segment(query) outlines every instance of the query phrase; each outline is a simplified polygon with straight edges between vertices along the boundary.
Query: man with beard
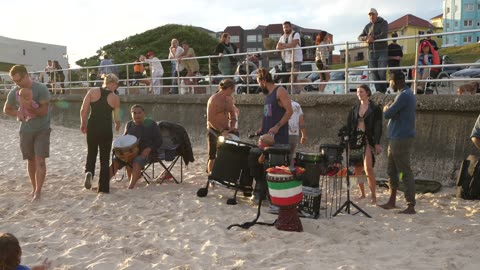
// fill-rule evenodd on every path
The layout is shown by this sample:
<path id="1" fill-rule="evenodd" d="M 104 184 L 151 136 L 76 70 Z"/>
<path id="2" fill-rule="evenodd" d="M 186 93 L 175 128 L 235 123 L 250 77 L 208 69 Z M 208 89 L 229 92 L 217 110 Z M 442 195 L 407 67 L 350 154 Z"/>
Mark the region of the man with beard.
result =
<path id="1" fill-rule="evenodd" d="M 259 68 L 257 75 L 257 82 L 262 90 L 262 94 L 266 95 L 264 106 L 262 122 L 262 127 L 257 132 L 257 134 L 270 134 L 274 135 L 275 143 L 278 144 L 289 144 L 288 124 L 289 120 L 293 113 L 291 102 L 291 100 L 285 88 L 281 86 L 276 86 L 273 81 L 272 76 L 266 68 Z"/>
<path id="2" fill-rule="evenodd" d="M 400 180 L 404 181 L 405 190 L 404 194 L 407 204 L 407 208 L 399 212 L 403 214 L 415 214 L 415 182 L 413 173 L 411 167 L 411 155 L 413 148 L 413 144 L 416 133 L 415 125 L 416 113 L 416 98 L 412 91 L 405 83 L 405 75 L 399 70 L 391 71 L 391 78 L 393 81 L 393 90 L 398 91 L 398 95 L 383 108 L 384 118 L 389 120 L 387 127 L 388 151 L 387 173 L 389 177 L 390 197 L 387 203 L 379 206 L 387 210 L 396 208 L 396 195 Z"/>
<path id="3" fill-rule="evenodd" d="M 285 69 L 287 72 L 291 72 L 293 67 L 293 72 L 299 72 L 301 64 L 303 60 L 303 56 L 301 46 L 305 46 L 301 42 L 301 37 L 299 33 L 293 31 L 291 23 L 287 21 L 283 23 L 283 27 L 284 35 L 281 36 L 277 44 L 276 49 L 279 50 L 283 50 L 281 53 L 283 61 L 285 64 Z M 294 84 L 296 81 L 297 75 L 293 73 L 291 80 Z M 296 89 L 292 93 L 300 93 Z M 298 88 L 298 86 L 294 86 L 294 88 Z M 293 52 L 293 58 L 292 55 L 292 50 Z M 296 48 L 293 50 L 291 49 Z"/>
<path id="4" fill-rule="evenodd" d="M 291 100 L 285 88 L 274 84 L 272 76 L 266 68 L 259 68 L 257 75 L 257 82 L 262 90 L 262 94 L 266 95 L 264 105 L 262 123 L 262 127 L 257 130 L 257 135 L 268 134 L 274 137 L 275 144 L 289 144 L 289 120 L 293 113 Z M 255 192 L 255 196 L 256 200 L 262 199 L 266 197 L 266 187 L 265 170 L 263 165 L 256 162 L 261 154 L 260 152 L 251 151 L 249 164 L 252 176 L 256 179 Z M 275 211 L 278 210 L 271 206 L 271 211 Z"/>

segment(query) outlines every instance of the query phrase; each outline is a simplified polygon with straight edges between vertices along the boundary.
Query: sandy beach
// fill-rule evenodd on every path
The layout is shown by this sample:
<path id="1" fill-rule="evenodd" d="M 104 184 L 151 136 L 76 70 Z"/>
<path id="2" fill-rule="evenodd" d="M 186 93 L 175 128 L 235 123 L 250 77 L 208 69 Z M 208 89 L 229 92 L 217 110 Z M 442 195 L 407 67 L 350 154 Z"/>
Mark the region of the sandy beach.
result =
<path id="1" fill-rule="evenodd" d="M 417 195 L 417 215 L 402 215 L 393 210 L 388 211 L 368 204 L 368 200 L 353 201 L 372 216 L 341 214 L 332 218 L 302 219 L 304 229 L 302 233 L 279 231 L 273 227 L 256 225 L 247 230 L 238 228 L 226 229 L 230 224 L 253 220 L 256 214 L 256 204 L 249 198 L 239 197 L 237 206 L 224 203 L 233 191 L 217 186 L 204 198 L 196 197 L 196 191 L 205 184 L 206 145 L 194 145 L 195 160 L 185 171 L 182 185 L 167 180 L 162 184 L 140 181 L 135 190 L 127 190 L 127 181 L 111 182 L 111 194 L 98 194 L 83 187 L 83 173 L 86 154 L 86 141 L 80 130 L 56 126 L 52 127 L 50 156 L 47 161 L 47 175 L 41 201 L 31 204 L 29 195 L 31 188 L 18 145 L 18 122 L 0 119 L 1 130 L 0 185 L 0 231 L 13 233 L 20 240 L 23 251 L 23 264 L 31 266 L 48 257 L 54 269 L 303 269 L 478 269 L 480 262 L 480 201 L 465 201 L 454 197 L 454 187 L 444 187 L 439 193 Z M 387 201 L 388 189 L 378 188 L 378 203 Z M 261 221 L 272 222 L 277 217 L 262 210 Z M 399 193 L 398 207 L 405 208 L 403 193 Z"/>

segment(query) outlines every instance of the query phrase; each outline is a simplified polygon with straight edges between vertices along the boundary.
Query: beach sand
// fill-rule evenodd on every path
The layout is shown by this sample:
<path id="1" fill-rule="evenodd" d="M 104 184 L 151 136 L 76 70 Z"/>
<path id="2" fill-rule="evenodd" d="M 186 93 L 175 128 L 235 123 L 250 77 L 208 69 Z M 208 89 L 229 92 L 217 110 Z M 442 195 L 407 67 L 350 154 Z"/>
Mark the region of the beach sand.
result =
<path id="1" fill-rule="evenodd" d="M 86 141 L 80 130 L 56 126 L 52 128 L 50 157 L 47 161 L 47 176 L 41 201 L 31 204 L 29 195 L 31 188 L 21 156 L 18 143 L 18 123 L 1 119 L 0 196 L 0 231 L 13 233 L 20 240 L 23 251 L 23 263 L 30 266 L 48 257 L 55 269 L 307 269 L 478 269 L 480 262 L 480 201 L 465 201 L 454 197 L 454 188 L 443 188 L 439 193 L 417 195 L 417 215 L 403 215 L 394 210 L 386 210 L 368 204 L 368 200 L 354 201 L 371 216 L 341 214 L 332 218 L 302 219 L 304 233 L 279 231 L 273 227 L 256 225 L 247 230 L 236 228 L 227 231 L 228 225 L 252 220 L 256 214 L 256 206 L 250 198 L 239 197 L 237 205 L 232 206 L 225 203 L 233 191 L 217 186 L 210 190 L 207 198 L 196 197 L 196 191 L 205 184 L 206 145 L 194 146 L 195 161 L 184 170 L 184 182 L 180 185 L 168 180 L 162 184 L 154 183 L 147 185 L 142 179 L 134 190 L 127 190 L 127 181 L 111 182 L 111 194 L 98 194 L 83 187 Z M 387 202 L 388 189 L 378 188 L 378 203 Z M 266 212 L 264 206 L 260 221 L 273 222 L 276 216 Z M 406 207 L 401 191 L 397 200 L 400 208 Z"/>

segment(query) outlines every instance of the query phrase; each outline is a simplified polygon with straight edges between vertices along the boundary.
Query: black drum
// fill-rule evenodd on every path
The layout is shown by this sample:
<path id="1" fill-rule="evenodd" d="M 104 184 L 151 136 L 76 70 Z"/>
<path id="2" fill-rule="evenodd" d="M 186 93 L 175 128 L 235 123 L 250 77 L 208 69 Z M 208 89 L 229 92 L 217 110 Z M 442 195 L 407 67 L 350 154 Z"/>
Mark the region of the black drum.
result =
<path id="1" fill-rule="evenodd" d="M 302 175 L 301 179 L 303 183 L 303 186 L 314 187 L 319 187 L 319 179 L 322 171 L 324 171 L 326 166 L 325 160 L 321 154 L 319 153 L 301 152 L 297 152 L 295 160 L 296 160 L 296 166 L 299 166 L 305 168 L 305 172 Z"/>
<path id="2" fill-rule="evenodd" d="M 326 163 L 327 167 L 331 165 L 337 164 L 342 162 L 342 159 L 343 147 L 339 145 L 329 144 L 321 144 L 320 147 L 320 153 L 323 157 Z"/>
<path id="3" fill-rule="evenodd" d="M 265 147 L 264 152 L 266 153 L 265 164 L 266 168 L 283 165 L 288 166 L 290 162 L 290 147 L 289 145 L 285 145 L 279 144 L 280 145 L 275 145 L 271 147 Z"/>
<path id="4" fill-rule="evenodd" d="M 249 153 L 251 148 L 250 146 L 234 143 L 230 143 L 227 141 L 223 143 L 218 143 L 217 148 L 217 156 L 215 160 L 211 174 L 209 176 L 209 180 L 213 180 L 221 184 L 231 188 L 237 188 L 241 190 L 246 190 L 251 191 L 253 179 L 251 178 L 249 170 L 248 161 Z"/>

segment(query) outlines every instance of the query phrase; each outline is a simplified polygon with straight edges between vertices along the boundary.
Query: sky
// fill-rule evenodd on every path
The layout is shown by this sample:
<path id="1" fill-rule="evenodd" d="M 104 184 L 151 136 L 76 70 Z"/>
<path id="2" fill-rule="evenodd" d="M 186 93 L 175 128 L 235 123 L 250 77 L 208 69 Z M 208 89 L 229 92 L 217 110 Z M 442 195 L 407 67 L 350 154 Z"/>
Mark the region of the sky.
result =
<path id="1" fill-rule="evenodd" d="M 237 1 L 215 0 L 184 0 L 180 1 L 136 0 L 24 0 L 20 1 L 3 1 L 0 19 L 0 35 L 9 38 L 67 46 L 67 52 L 70 64 L 75 67 L 74 62 L 80 59 L 93 56 L 100 48 L 106 45 L 166 24 L 177 24 L 197 26 L 214 31 L 222 31 L 228 26 L 240 26 L 244 29 L 252 29 L 259 25 L 265 25 L 289 21 L 302 27 L 325 30 L 333 35 L 334 43 L 354 41 L 368 22 L 368 11 L 371 7 L 376 8 L 380 16 L 391 22 L 407 14 L 411 14 L 427 20 L 442 13 L 443 0 L 404 0 L 400 1 L 380 0 L 296 0 L 292 1 L 278 0 L 243 0 Z"/>

